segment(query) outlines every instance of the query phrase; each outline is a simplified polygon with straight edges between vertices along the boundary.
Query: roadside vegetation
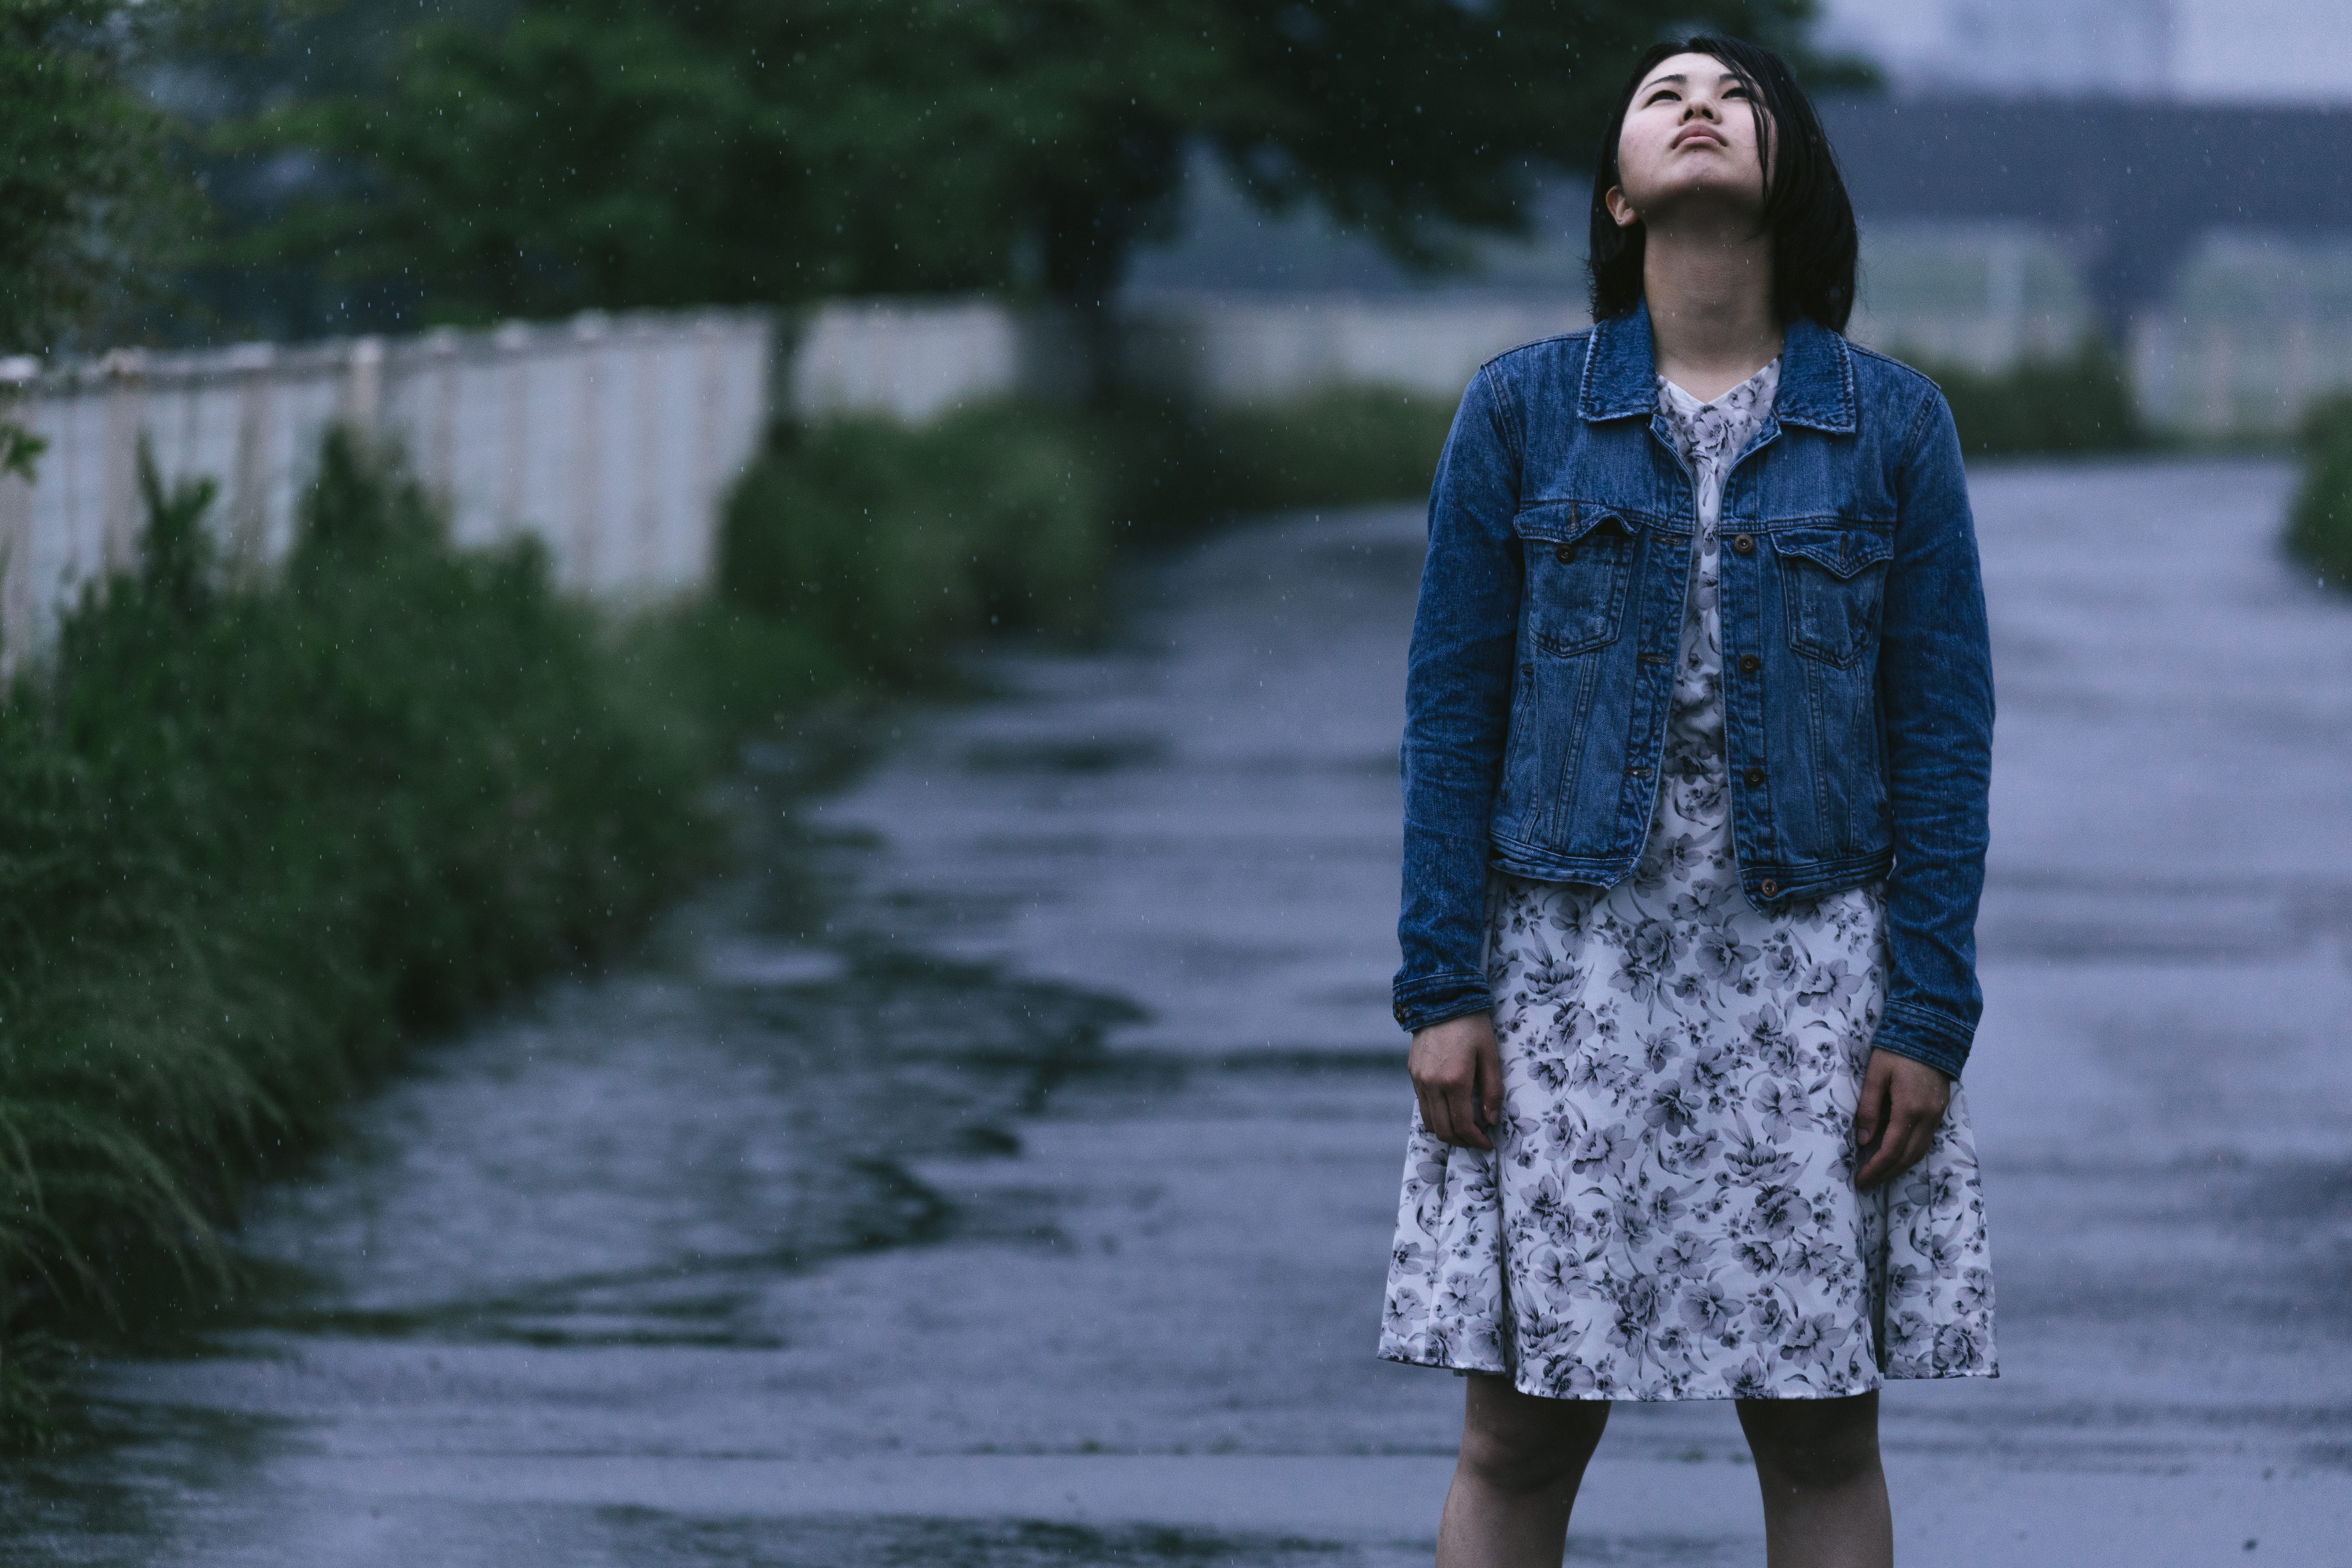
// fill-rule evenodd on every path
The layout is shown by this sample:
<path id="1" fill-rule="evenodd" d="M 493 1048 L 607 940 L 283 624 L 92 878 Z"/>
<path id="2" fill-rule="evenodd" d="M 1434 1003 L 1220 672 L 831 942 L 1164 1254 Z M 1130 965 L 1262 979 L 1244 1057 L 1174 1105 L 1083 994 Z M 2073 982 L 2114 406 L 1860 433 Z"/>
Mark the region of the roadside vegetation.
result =
<path id="1" fill-rule="evenodd" d="M 1965 455 L 1971 457 L 2091 454 L 2137 449 L 2151 445 L 2151 437 L 2137 415 L 2128 368 L 2101 337 L 2091 335 L 2070 356 L 2028 360 L 1997 373 L 1897 353 L 1937 381 L 1951 407 Z"/>
<path id="2" fill-rule="evenodd" d="M 265 580 L 242 580 L 215 560 L 205 522 L 211 486 L 146 483 L 147 521 L 137 563 L 86 588 L 47 655 L 12 679 L 0 721 L 0 1424 L 20 1440 L 38 1434 L 64 1337 L 103 1328 L 128 1281 L 155 1278 L 209 1289 L 230 1282 L 219 1236 L 252 1176 L 326 1130 L 337 1105 L 380 1077 L 413 1033 L 623 940 L 712 858 L 719 843 L 698 795 L 699 760 L 687 728 L 632 701 L 608 628 L 552 592 L 538 549 L 456 553 L 422 492 L 340 435 L 328 440 L 291 555 Z"/>
<path id="3" fill-rule="evenodd" d="M 805 657 L 841 678 L 919 681 L 939 672 L 940 653 L 970 638 L 1020 632 L 1083 637 L 1100 626 L 1108 568 L 1118 552 L 1171 540 L 1238 513 L 1412 498 L 1424 494 L 1453 412 L 1450 402 L 1379 387 L 1355 387 L 1281 402 L 1209 408 L 1139 398 L 1092 410 L 1009 403 L 977 405 L 916 427 L 872 416 L 778 425 L 732 499 L 721 526 L 716 603 L 705 616 L 746 617 L 792 628 L 813 644 Z"/>
<path id="4" fill-rule="evenodd" d="M 2315 404 L 2303 425 L 2300 446 L 2304 465 L 2303 481 L 2290 512 L 2285 543 L 2294 556 L 2315 572 L 2322 582 L 2339 590 L 2352 589 L 2352 395 L 2339 395 Z"/>
<path id="5" fill-rule="evenodd" d="M 826 699 L 919 689 L 950 676 L 958 651 L 1006 633 L 1082 638 L 1102 626 L 1106 580 L 1118 553 L 1238 511 L 1325 497 L 1371 500 L 1417 493 L 1443 441 L 1444 410 L 1390 392 L 1215 413 L 982 406 L 919 428 L 871 418 L 780 426 L 728 507 L 715 594 L 623 623 L 554 593 L 537 545 L 459 552 L 422 489 L 346 433 L 328 437 L 289 557 L 266 572 L 232 569 L 214 550 L 211 485 L 144 479 L 146 519 L 135 562 L 86 588 L 47 653 L 12 678 L 0 713 L 0 1435 L 21 1445 L 44 1436 L 75 1346 L 122 1320 L 125 1305 L 218 1298 L 237 1284 L 226 1235 L 249 1183 L 330 1131 L 337 1109 L 395 1065 L 409 1043 L 521 984 L 606 956 L 725 854 L 711 791 L 746 740 Z"/>

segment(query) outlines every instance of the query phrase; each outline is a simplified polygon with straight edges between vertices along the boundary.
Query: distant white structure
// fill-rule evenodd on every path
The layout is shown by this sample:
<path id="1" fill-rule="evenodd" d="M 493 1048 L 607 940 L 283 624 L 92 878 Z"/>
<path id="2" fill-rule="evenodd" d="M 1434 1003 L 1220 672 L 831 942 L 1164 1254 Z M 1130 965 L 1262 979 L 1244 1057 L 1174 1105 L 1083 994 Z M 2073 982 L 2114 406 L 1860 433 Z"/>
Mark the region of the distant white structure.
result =
<path id="1" fill-rule="evenodd" d="M 774 412 L 866 411 L 921 422 L 969 403 L 1017 395 L 1066 395 L 1074 385 L 1067 322 L 971 299 L 835 301 L 791 317 L 749 310 L 576 319 L 568 322 L 172 355 L 123 353 L 48 372 L 31 361 L 0 362 L 0 406 L 47 439 L 37 485 L 0 477 L 0 663 L 38 647 L 81 584 L 129 559 L 142 521 L 136 463 L 143 438 L 167 479 L 210 475 L 223 491 L 213 520 L 233 558 L 265 563 L 285 552 L 325 426 L 340 420 L 394 442 L 449 509 L 457 542 L 482 546 L 528 531 L 546 542 L 559 584 L 575 593 L 638 600 L 690 592 L 708 583 L 721 504 Z M 1167 291 L 1131 299 L 1124 349 L 1135 377 L 1224 403 L 1280 398 L 1333 385 L 1383 384 L 1451 400 L 1489 355 L 1587 324 L 1580 294 L 1221 295 Z M 2170 311 L 2136 322 L 2129 349 L 2145 413 L 2158 427 L 2206 437 L 2284 430 L 2317 393 L 2352 386 L 2352 249 L 2215 236 L 2193 259 Z M 2063 254 L 2028 230 L 1892 226 L 1866 231 L 1857 339 L 1895 352 L 1989 369 L 2072 350 L 2091 318 Z"/>
<path id="2" fill-rule="evenodd" d="M 166 479 L 208 475 L 222 489 L 213 520 L 233 558 L 267 563 L 286 550 L 325 426 L 339 420 L 398 444 L 420 478 L 446 501 L 457 542 L 483 546 L 527 531 L 547 543 L 558 583 L 574 593 L 653 596 L 698 587 L 709 576 L 717 504 L 750 457 L 768 419 L 775 327 L 765 312 L 726 311 L 660 316 L 583 316 L 569 322 L 280 347 L 264 342 L 185 355 L 124 352 L 43 374 L 36 361 L 0 362 L 0 405 L 47 440 L 36 484 L 0 477 L 0 646 L 11 657 L 38 644 L 82 582 L 127 561 L 143 520 L 136 474 L 142 438 Z"/>
<path id="3" fill-rule="evenodd" d="M 1263 294 L 1230 296 L 1170 292 L 1135 296 L 1128 347 L 1130 372 L 1143 381 L 1181 387 L 1216 402 L 1279 398 L 1332 384 L 1394 385 L 1451 401 L 1486 359 L 1521 343 L 1584 328 L 1590 319 L 1581 295 L 1434 295 Z"/>
<path id="4" fill-rule="evenodd" d="M 2096 323 L 2073 263 L 2050 237 L 2024 225 L 1980 223 L 1958 224 L 1910 221 L 1864 225 L 1857 306 L 1848 330 L 1855 340 L 1895 353 L 1995 372 L 2022 360 L 2070 357 Z"/>
<path id="5" fill-rule="evenodd" d="M 929 419 L 964 401 L 1013 394 L 1025 384 L 1034 336 L 1014 315 L 990 300 L 974 299 L 925 303 L 881 300 L 835 302 L 820 307 L 804 321 L 786 374 L 785 398 L 793 410 L 808 415 L 837 410 L 879 412 L 912 420 Z"/>
<path id="6" fill-rule="evenodd" d="M 2342 0 L 1824 0 L 1820 42 L 1881 61 L 1901 89 L 2114 94 L 2202 101 L 2352 104 L 2352 6 Z"/>

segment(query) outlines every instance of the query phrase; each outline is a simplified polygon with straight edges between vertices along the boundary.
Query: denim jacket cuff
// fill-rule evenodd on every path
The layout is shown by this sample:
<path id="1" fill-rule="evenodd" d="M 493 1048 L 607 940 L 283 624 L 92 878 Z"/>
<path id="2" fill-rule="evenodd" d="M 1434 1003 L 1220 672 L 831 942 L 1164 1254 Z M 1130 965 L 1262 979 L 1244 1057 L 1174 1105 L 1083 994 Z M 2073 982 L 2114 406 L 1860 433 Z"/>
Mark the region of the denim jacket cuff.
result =
<path id="1" fill-rule="evenodd" d="M 1873 1042 L 1874 1048 L 1920 1060 L 1957 1081 L 1970 1053 L 1973 1031 L 1965 1026 L 1928 1009 L 1905 1004 L 1887 1003 Z"/>
<path id="2" fill-rule="evenodd" d="M 1397 983 L 1393 988 L 1393 1014 L 1400 1026 L 1411 1033 L 1456 1017 L 1491 1009 L 1492 1000 L 1484 976 L 1466 973 L 1444 973 Z"/>

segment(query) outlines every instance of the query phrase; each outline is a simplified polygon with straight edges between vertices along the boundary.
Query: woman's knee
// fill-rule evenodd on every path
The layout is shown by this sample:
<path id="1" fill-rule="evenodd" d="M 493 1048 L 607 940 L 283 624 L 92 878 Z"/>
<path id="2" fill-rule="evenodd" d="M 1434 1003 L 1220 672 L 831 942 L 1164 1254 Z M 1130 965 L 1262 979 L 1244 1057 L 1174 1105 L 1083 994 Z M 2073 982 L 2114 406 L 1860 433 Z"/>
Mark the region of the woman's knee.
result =
<path id="1" fill-rule="evenodd" d="M 1742 1401 L 1739 1415 L 1760 1479 L 1799 1490 L 1834 1490 L 1875 1473 L 1880 1464 L 1875 1394 L 1817 1401 Z"/>
<path id="2" fill-rule="evenodd" d="M 1520 1394 L 1503 1379 L 1474 1377 L 1467 1394 L 1461 1464 L 1486 1484 L 1504 1492 L 1541 1491 L 1580 1476 L 1605 1426 L 1610 1406 L 1606 1401 L 1566 1401 Z"/>

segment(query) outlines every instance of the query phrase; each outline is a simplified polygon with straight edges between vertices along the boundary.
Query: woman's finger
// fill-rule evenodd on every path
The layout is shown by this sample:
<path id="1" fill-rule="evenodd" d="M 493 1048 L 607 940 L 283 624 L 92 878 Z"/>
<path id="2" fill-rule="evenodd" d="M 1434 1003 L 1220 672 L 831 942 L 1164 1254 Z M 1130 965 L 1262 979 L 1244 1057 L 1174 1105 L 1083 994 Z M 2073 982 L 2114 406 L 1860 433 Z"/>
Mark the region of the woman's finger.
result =
<path id="1" fill-rule="evenodd" d="M 1488 1131 L 1499 1125 L 1503 1108 L 1503 1079 L 1498 1045 L 1490 1032 L 1480 1045 L 1477 1055 L 1477 1073 L 1481 1096 L 1482 1125 Z"/>
<path id="2" fill-rule="evenodd" d="M 1864 1078 L 1859 1093 L 1853 1122 L 1854 1140 L 1857 1150 L 1868 1155 L 1886 1127 L 1891 1089 L 1891 1074 L 1881 1056 L 1874 1052 L 1866 1067 Z"/>
<path id="3" fill-rule="evenodd" d="M 1865 1190 L 1877 1186 L 1908 1166 L 1909 1161 L 1902 1157 L 1913 1130 L 1910 1122 L 1897 1110 L 1893 1112 L 1876 1145 L 1855 1177 L 1856 1187 Z"/>
<path id="4" fill-rule="evenodd" d="M 1866 1190 L 1899 1176 L 1917 1163 L 1931 1150 L 1941 1121 L 1940 1113 L 1897 1110 L 1878 1150 L 1855 1176 L 1857 1187 Z"/>
<path id="5" fill-rule="evenodd" d="M 1491 1143 L 1480 1128 L 1475 1113 L 1478 1093 L 1476 1077 L 1474 1073 L 1470 1081 L 1452 1087 L 1448 1092 L 1448 1110 L 1458 1135 L 1454 1141 L 1460 1146 L 1482 1150 L 1491 1148 Z"/>
<path id="6" fill-rule="evenodd" d="M 1423 1127 L 1431 1135 L 1448 1144 L 1454 1142 L 1443 1093 L 1416 1083 L 1415 1093 L 1419 1102 Z"/>
<path id="7" fill-rule="evenodd" d="M 1930 1115 L 1923 1114 L 1912 1130 L 1906 1144 L 1905 1156 L 1895 1173 L 1905 1173 L 1927 1157 L 1933 1147 L 1941 1121 L 1941 1114 Z"/>

